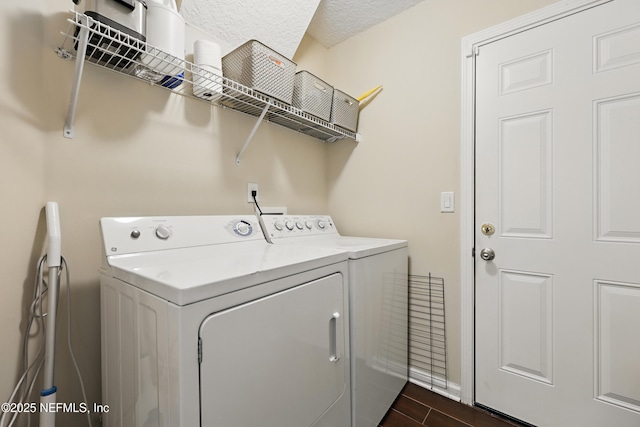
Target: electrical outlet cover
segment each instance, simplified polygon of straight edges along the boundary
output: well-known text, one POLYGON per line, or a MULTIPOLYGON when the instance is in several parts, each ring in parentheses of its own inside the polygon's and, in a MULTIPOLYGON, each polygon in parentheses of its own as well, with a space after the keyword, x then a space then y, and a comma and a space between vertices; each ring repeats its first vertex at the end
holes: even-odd
POLYGON ((257 183, 248 183, 247 188, 247 201, 248 203, 252 203, 254 202, 252 194, 252 191, 256 191, 256 200, 259 200, 259 194, 258 190, 259 188, 257 183))

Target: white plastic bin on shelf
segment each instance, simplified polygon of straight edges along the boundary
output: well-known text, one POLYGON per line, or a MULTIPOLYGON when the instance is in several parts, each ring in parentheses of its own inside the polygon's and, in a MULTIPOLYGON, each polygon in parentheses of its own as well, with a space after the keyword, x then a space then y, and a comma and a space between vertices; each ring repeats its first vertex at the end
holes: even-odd
POLYGON ((167 76, 172 77, 183 72, 186 64, 185 59, 185 25, 184 20, 177 10, 175 0, 147 0, 147 44, 146 53, 142 54, 141 61, 147 68, 146 73, 157 73, 157 80, 161 80, 167 76))

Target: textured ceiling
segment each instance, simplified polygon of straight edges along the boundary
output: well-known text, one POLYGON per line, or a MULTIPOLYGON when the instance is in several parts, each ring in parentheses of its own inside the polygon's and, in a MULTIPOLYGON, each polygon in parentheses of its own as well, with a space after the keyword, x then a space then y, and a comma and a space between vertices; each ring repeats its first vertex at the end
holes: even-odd
POLYGON ((372 27, 425 0, 322 0, 315 14, 307 31, 311 36, 327 48, 332 47, 351 37, 372 27))
POLYGON ((186 22, 205 31, 221 46, 223 55, 238 46, 252 39, 258 40, 272 49, 288 58, 292 58, 299 45, 318 6, 320 0, 267 0, 181 0, 180 12, 186 22))
POLYGON ((238 0, 177 0, 180 12, 188 23, 203 30, 222 46, 222 55, 251 39, 256 39, 291 59, 306 32, 328 49, 367 29, 392 17, 424 0, 238 0))

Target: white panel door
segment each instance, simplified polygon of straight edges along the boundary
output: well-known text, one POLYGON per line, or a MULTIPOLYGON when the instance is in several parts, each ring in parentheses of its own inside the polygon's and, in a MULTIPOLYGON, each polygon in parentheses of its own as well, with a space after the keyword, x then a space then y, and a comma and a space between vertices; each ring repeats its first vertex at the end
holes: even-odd
POLYGON ((480 404, 539 426, 640 427, 640 197, 640 0, 616 0, 480 47, 476 62, 476 360, 475 401, 480 404), (492 248, 496 257, 488 262, 479 257, 482 248, 492 248), (495 232, 486 234, 481 230, 484 223, 494 224, 495 232))
POLYGON ((202 341, 202 359, 200 369, 201 426, 238 427, 257 426, 274 427, 304 427, 315 426, 348 427, 351 422, 349 408, 349 361, 346 354, 347 348, 346 320, 347 316, 343 277, 339 273, 254 301, 214 314, 205 319, 200 328, 200 337, 202 341), (326 414, 337 401, 342 409, 338 415, 326 414), (332 421, 327 425, 325 418, 331 417, 332 421))

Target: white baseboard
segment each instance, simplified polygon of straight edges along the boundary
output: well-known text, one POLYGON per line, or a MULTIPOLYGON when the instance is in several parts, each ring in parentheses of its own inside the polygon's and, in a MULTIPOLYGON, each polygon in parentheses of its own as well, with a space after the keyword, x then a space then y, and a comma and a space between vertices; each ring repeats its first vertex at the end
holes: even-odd
POLYGON ((460 394, 461 392, 460 385, 449 381, 445 382, 445 378, 434 376, 434 377, 429 373, 413 367, 409 367, 409 381, 419 386, 444 396, 458 402, 461 402, 460 394), (446 389, 438 386, 435 384, 441 384, 446 383, 447 385, 446 389))

